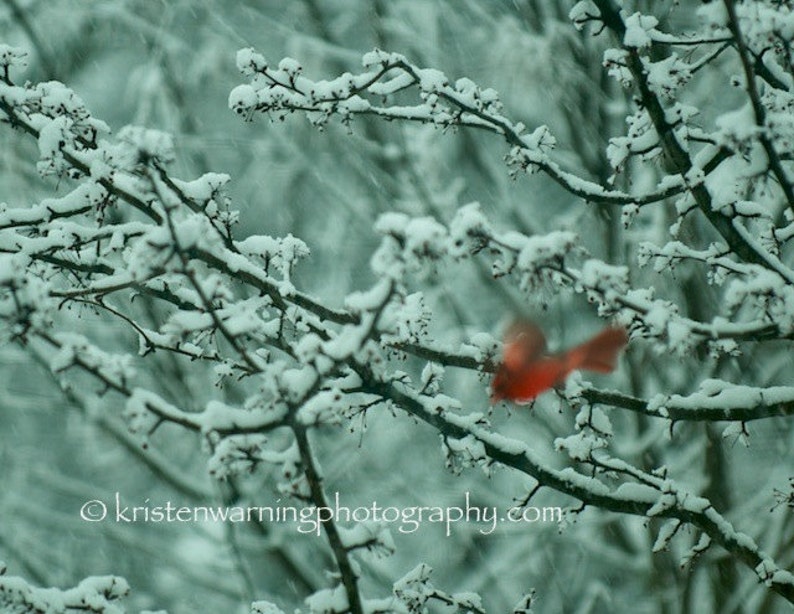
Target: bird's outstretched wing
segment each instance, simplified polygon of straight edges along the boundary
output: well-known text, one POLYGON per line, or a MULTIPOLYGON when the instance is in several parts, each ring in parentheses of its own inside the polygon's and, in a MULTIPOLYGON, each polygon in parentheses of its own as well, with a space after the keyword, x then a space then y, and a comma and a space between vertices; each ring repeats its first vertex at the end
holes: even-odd
POLYGON ((546 348, 546 339, 540 328, 529 320, 517 320, 507 330, 504 338, 503 363, 508 371, 518 371, 535 361, 543 354, 546 348))

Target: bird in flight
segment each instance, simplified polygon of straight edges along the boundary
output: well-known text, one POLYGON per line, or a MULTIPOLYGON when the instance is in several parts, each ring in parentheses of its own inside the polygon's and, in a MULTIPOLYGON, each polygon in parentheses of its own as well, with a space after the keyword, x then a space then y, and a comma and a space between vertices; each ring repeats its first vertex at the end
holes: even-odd
POLYGON ((546 338, 538 326, 526 320, 519 320, 510 326, 505 335, 502 361, 497 370, 491 384, 491 403, 503 400, 513 401, 518 404, 528 404, 541 393, 563 383, 570 373, 578 369, 602 373, 610 373, 615 369, 618 356, 628 342, 628 335, 622 327, 608 327, 589 340, 566 351, 556 354, 546 354, 546 338))

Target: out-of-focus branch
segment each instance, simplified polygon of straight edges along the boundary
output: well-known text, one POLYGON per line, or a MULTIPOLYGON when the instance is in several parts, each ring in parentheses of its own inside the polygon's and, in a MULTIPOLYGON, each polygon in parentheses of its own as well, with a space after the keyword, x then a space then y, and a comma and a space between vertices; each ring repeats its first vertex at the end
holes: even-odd
POLYGON ((57 73, 56 66, 50 51, 44 44, 36 28, 29 18, 29 16, 17 0, 3 0, 11 12, 14 18, 25 32, 32 46, 35 48, 40 60, 45 77, 48 80, 57 78, 57 73))

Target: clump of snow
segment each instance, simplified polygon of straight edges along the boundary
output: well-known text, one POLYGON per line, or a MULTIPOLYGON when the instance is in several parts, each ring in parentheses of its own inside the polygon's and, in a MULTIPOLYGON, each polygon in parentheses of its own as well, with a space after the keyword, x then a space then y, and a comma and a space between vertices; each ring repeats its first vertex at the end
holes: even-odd
POLYGON ((262 600, 258 600, 260 601, 252 602, 251 605, 250 614, 284 614, 283 610, 271 602, 262 600))
POLYGON ((0 46, 0 66, 7 68, 10 67, 23 67, 27 66, 27 53, 23 48, 15 47, 2 43, 0 46))
POLYGON ((636 11, 635 13, 625 18, 625 31, 623 40, 623 44, 627 47, 645 48, 651 45, 655 32, 655 28, 659 22, 654 16, 648 15, 644 15, 636 11))
POLYGON ((241 84, 232 89, 228 97, 228 108, 239 114, 247 114, 257 105, 258 101, 257 91, 250 84, 241 84))
POLYGON ((449 226, 450 253, 456 257, 468 256, 472 252, 479 249, 483 246, 485 238, 491 235, 492 231, 486 217, 481 210, 480 204, 475 202, 462 206, 456 213, 449 226))
POLYGON ((592 0, 579 0, 568 13, 568 17, 573 23, 578 31, 582 29, 586 23, 594 18, 600 16, 600 12, 592 0))
POLYGON ((583 431, 567 437, 555 439, 554 443, 556 450, 565 451, 571 459, 580 462, 586 462, 590 460, 594 451, 606 447, 606 441, 601 437, 583 431))
POLYGON ((169 133, 157 130, 139 126, 128 125, 123 127, 118 133, 118 140, 134 149, 140 161, 148 160, 155 161, 161 164, 167 164, 175 160, 175 152, 173 138, 169 133))
POLYGON ((314 593, 304 600, 311 614, 340 614, 349 611, 347 593, 342 585, 339 585, 331 589, 322 589, 314 593))
POLYGON ((236 55, 236 65, 239 71, 244 75, 251 76, 255 73, 265 71, 268 66, 264 56, 258 53, 252 48, 239 49, 236 55))

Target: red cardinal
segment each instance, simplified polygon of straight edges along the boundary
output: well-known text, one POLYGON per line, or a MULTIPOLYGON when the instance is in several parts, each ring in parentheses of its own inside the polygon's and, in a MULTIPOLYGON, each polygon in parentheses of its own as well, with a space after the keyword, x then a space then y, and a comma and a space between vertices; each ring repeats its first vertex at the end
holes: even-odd
POLYGON ((543 332, 535 325, 526 321, 518 321, 509 328, 505 335, 503 361, 499 366, 492 382, 491 402, 495 403, 503 399, 526 405, 541 393, 562 383, 572 371, 579 369, 603 373, 608 373, 614 370, 619 353, 628 342, 628 335, 623 328, 607 328, 590 340, 567 351, 556 355, 545 354, 546 342, 543 332))

